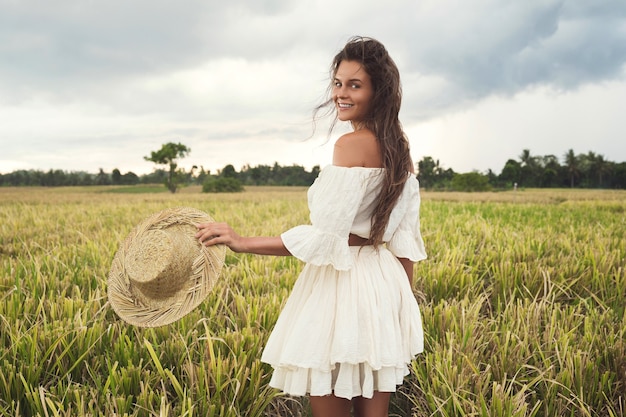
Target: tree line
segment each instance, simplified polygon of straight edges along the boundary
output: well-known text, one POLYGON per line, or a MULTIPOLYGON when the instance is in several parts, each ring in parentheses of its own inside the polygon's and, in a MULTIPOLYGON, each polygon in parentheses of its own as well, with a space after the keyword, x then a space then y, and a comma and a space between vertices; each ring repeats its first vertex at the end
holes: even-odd
POLYGON ((511 159, 507 160, 499 174, 489 170, 485 173, 474 172, 459 174, 450 169, 446 169, 441 166, 439 161, 427 156, 417 163, 418 177, 423 188, 445 190, 481 191, 492 189, 510 189, 515 187, 536 188, 595 188, 626 189, 626 162, 617 163, 607 160, 604 156, 591 151, 586 153, 576 154, 571 148, 563 155, 562 164, 555 155, 532 155, 528 149, 524 149, 517 160, 511 159))
MULTIPOLYGON (((490 170, 486 172, 457 173, 451 168, 444 168, 438 161, 427 155, 416 164, 417 175, 423 188, 440 190, 481 191, 493 189, 510 189, 514 187, 539 188, 599 188, 626 189, 626 162, 617 163, 607 160, 601 155, 592 152, 577 154, 571 149, 564 154, 561 162, 555 155, 534 156, 526 148, 519 156, 519 160, 508 159, 498 175, 490 170)), ((121 173, 118 168, 107 174, 102 168, 95 174, 81 171, 71 172, 60 170, 20 170, 0 175, 0 186, 67 186, 165 184, 174 193, 172 172, 176 173, 176 186, 201 185, 206 192, 236 191, 248 185, 310 186, 319 173, 321 167, 315 166, 310 171, 299 165, 282 166, 277 163, 273 165, 246 165, 237 171, 231 163, 214 173, 197 166, 188 171, 178 168, 172 159, 162 163, 171 166, 169 170, 157 168, 149 174, 137 175, 132 172, 121 173)))
MULTIPOLYGON (((51 187, 62 186, 124 185, 153 184, 167 184, 171 176, 170 170, 158 168, 148 174, 140 175, 130 172, 122 174, 118 168, 109 173, 100 168, 98 173, 90 173, 82 171, 72 172, 57 169, 45 171, 39 170, 19 170, 4 174, 0 174, 0 186, 47 186, 51 187)), ((175 174, 178 178, 178 185, 182 186, 191 185, 201 185, 212 179, 230 178, 235 179, 243 185, 310 186, 321 169, 317 165, 310 171, 300 165, 282 166, 277 163, 272 165, 245 166, 238 172, 231 163, 214 174, 202 167, 193 167, 190 171, 177 170, 175 174)))

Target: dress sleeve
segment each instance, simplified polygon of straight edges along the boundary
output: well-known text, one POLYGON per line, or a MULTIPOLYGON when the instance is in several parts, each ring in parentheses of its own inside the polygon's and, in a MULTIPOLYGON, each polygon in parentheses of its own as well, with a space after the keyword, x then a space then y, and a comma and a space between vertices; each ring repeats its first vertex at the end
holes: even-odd
POLYGON ((365 177, 358 171, 340 167, 330 166, 323 169, 314 183, 309 190, 308 197, 311 224, 297 226, 281 234, 281 238, 285 246, 293 256, 305 262, 319 266, 330 265, 339 270, 349 270, 352 266, 352 258, 348 243, 348 238, 350 230, 367 185, 365 177))
POLYGON ((414 177, 414 183, 406 185, 409 189, 403 197, 405 201, 401 202, 406 206, 406 208, 398 226, 391 238, 387 243, 387 247, 396 257, 408 259, 415 262, 426 259, 427 257, 423 240, 420 230, 420 221, 419 214, 421 201, 419 191, 419 184, 414 177))

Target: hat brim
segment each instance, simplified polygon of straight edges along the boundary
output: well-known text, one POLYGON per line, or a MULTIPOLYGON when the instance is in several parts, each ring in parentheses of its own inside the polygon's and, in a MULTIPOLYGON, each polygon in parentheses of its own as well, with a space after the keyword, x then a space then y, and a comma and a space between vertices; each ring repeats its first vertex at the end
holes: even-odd
POLYGON ((133 229, 121 245, 114 257, 108 277, 108 296, 110 304, 119 317, 130 324, 142 327, 156 327, 166 325, 178 320, 196 308, 208 295, 218 278, 224 263, 226 248, 223 244, 207 247, 201 244, 194 236, 197 231, 196 224, 214 222, 213 218, 206 213, 190 207, 179 207, 164 210, 154 214, 144 220, 133 229), (187 234, 195 243, 197 250, 193 255, 194 259, 188 279, 180 289, 171 294, 167 294, 165 303, 161 300, 153 303, 144 297, 138 297, 134 292, 130 281, 126 272, 124 263, 130 246, 140 235, 151 229, 166 229, 170 227, 177 227, 179 232, 187 234))

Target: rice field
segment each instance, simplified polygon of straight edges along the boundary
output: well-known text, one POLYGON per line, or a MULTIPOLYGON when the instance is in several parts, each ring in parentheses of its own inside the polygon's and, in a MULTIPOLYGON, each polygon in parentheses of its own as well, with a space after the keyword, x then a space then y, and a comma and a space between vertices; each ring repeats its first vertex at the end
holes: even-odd
MULTIPOLYGON (((135 328, 119 320, 107 303, 106 278, 115 252, 132 227, 151 214, 167 207, 192 206, 230 223, 243 235, 274 235, 308 220, 305 188, 248 188, 245 193, 209 195, 192 186, 179 193, 120 193, 110 188, 0 188, 0 416, 308 416, 307 400, 285 397, 267 386, 271 370, 259 361, 260 353, 303 264, 290 257, 266 257, 227 253, 225 270, 213 292, 199 308, 173 325, 152 329, 135 328)), ((522 190, 496 193, 423 193, 422 230, 430 259, 416 265, 414 291, 423 311, 427 350, 412 363, 412 373, 392 399, 390 416, 626 416, 626 191, 522 190)))

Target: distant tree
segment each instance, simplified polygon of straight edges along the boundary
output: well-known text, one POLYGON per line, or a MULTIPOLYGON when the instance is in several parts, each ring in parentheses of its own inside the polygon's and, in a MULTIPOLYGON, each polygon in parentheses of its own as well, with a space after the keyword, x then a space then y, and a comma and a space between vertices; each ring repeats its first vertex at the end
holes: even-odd
POLYGON ((166 184, 168 177, 168 171, 159 168, 148 174, 142 175, 140 179, 142 184, 166 184))
POLYGON ((74 186, 81 185, 81 176, 79 172, 67 172, 66 175, 65 184, 69 186, 74 186))
POLYGON ((445 189, 449 184, 456 173, 451 168, 445 169, 441 166, 439 159, 435 160, 429 156, 425 156, 423 159, 417 162, 417 177, 420 183, 423 188, 431 188, 445 189))
POLYGON ((508 159, 499 175, 500 180, 503 184, 507 184, 512 187, 515 183, 520 184, 521 178, 521 164, 513 159, 508 159))
POLYGON ((539 166, 537 171, 540 171, 540 187, 555 187, 559 186, 559 174, 561 170, 561 167, 556 156, 552 155, 544 155, 544 156, 536 158, 539 166))
POLYGON ((205 171, 204 167, 202 166, 200 166, 200 171, 196 179, 197 183, 202 184, 206 178, 210 173, 210 170, 209 172, 205 171))
POLYGON ((418 170, 417 177, 420 183, 423 188, 432 188, 435 184, 437 177, 439 169, 439 160, 435 161, 431 156, 425 156, 422 160, 418 161, 418 170))
POLYGON ((487 177, 490 185, 494 185, 494 186, 498 185, 498 176, 490 169, 489 168, 486 174, 487 177))
POLYGON ((196 178, 195 177, 195 172, 198 168, 198 166, 197 165, 193 165, 189 173, 189 182, 192 183, 194 182, 196 178))
POLYGON ((530 150, 524 149, 519 157, 521 162, 521 173, 519 182, 525 186, 539 186, 539 178, 541 177, 540 166, 538 162, 537 158, 531 155, 530 150))
POLYGON ((268 165, 258 165, 254 167, 250 167, 246 170, 247 176, 247 183, 254 185, 270 184, 272 176, 272 168, 268 165))
POLYGON ((122 177, 122 175, 119 169, 116 168, 112 171, 111 176, 111 180, 113 185, 118 185, 122 183, 121 179, 122 177))
POLYGON ((579 177, 580 173, 580 160, 574 153, 573 149, 569 149, 564 156, 564 160, 569 179, 570 184, 570 188, 573 188, 575 183, 575 179, 579 177))
POLYGON ((451 182, 451 188, 456 191, 474 192, 477 191, 487 191, 491 189, 489 182, 489 177, 478 172, 469 172, 471 173, 455 174, 451 182))
MULTIPOLYGON (((273 166, 263 165, 252 167, 247 163, 236 176, 243 184, 250 185, 274 185, 297 186, 310 186, 319 175, 320 169, 319 165, 314 166, 310 172, 302 166, 294 164, 289 166, 280 166, 277 162, 273 166)), ((220 173, 221 176, 227 175, 227 166, 220 173)))
POLYGON ((237 173, 233 165, 232 164, 228 164, 221 170, 219 176, 225 178, 237 178, 237 173))
POLYGON ((529 149, 524 149, 520 155, 519 158, 521 162, 522 166, 530 166, 534 165, 535 161, 534 157, 532 157, 529 149))
POLYGON ((595 168, 596 174, 598 178, 598 186, 603 188, 604 184, 604 179, 606 175, 610 174, 611 170, 611 165, 609 161, 605 160, 603 155, 597 155, 595 163, 595 168))
POLYGON ((41 185, 53 187, 60 186, 69 185, 65 182, 67 178, 65 174, 62 170, 55 170, 51 169, 42 176, 41 185))
POLYGON ((105 173, 103 169, 101 167, 98 174, 96 175, 95 182, 96 185, 110 185, 111 183, 111 179, 109 175, 105 173))
POLYGON ((153 162, 157 164, 170 166, 167 180, 165 185, 171 193, 175 193, 179 185, 182 181, 182 176, 183 172, 177 171, 177 159, 186 157, 191 150, 183 144, 170 142, 163 145, 160 150, 151 152, 151 157, 144 157, 145 160, 153 162))
POLYGON ((595 187, 600 187, 604 186, 604 181, 605 175, 610 174, 613 166, 609 161, 605 160, 603 155, 597 154, 590 150, 587 154, 581 154, 579 157, 581 164, 581 171, 585 179, 585 186, 590 188, 595 187))
POLYGON ((303 166, 297 165, 292 165, 290 166, 282 167, 278 170, 275 171, 278 177, 276 183, 280 185, 288 185, 293 186, 302 185, 304 186, 312 184, 312 179, 311 181, 310 175, 303 166))
POLYGON ((237 178, 220 176, 210 176, 205 179, 201 190, 205 193, 213 193, 236 192, 240 192, 244 190, 243 186, 237 178))
POLYGON ((140 179, 135 173, 131 172, 126 172, 128 173, 123 174, 120 179, 120 183, 124 185, 135 185, 139 183, 140 179))
POLYGON ((626 189, 626 162, 617 163, 613 164, 613 175, 611 187, 614 188, 626 189))

